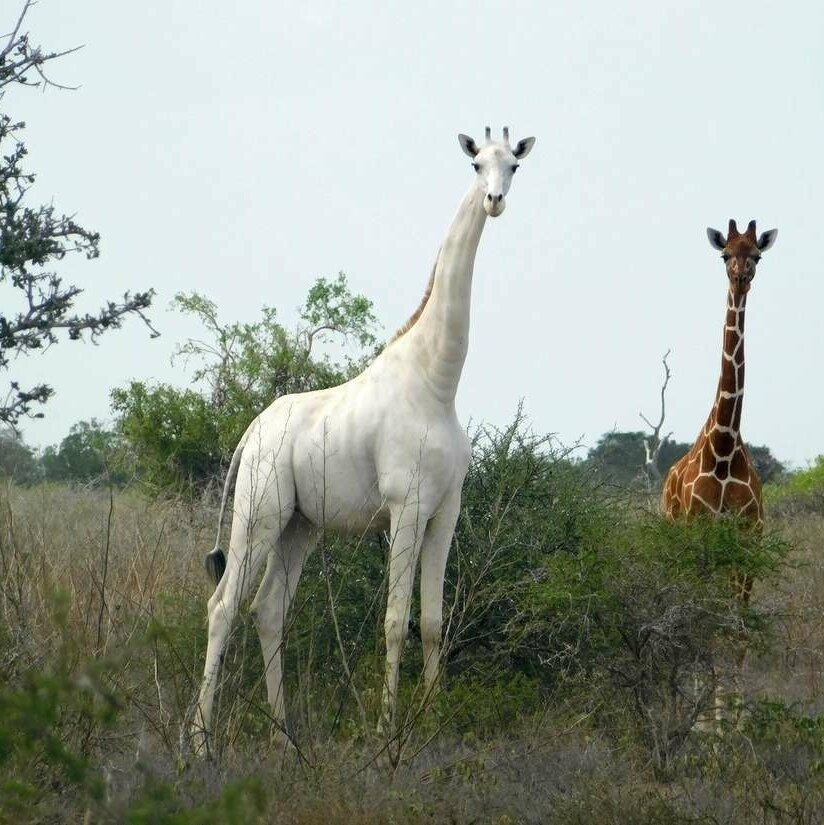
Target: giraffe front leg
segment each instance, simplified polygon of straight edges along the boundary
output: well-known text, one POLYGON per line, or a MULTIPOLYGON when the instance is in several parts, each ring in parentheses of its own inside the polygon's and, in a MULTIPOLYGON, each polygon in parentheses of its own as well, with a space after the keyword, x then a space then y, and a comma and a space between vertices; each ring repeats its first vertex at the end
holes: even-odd
POLYGON ((459 484, 448 493, 441 507, 427 526, 421 550, 421 579, 420 584, 421 606, 421 627, 424 667, 424 680, 427 697, 431 697, 436 688, 439 672, 441 649, 444 580, 447 561, 460 509, 462 484, 459 484))
POLYGON ((394 734, 397 702, 397 691, 400 660, 408 629, 412 591, 418 556, 426 526, 426 519, 420 516, 416 503, 405 502, 396 506, 390 505, 391 533, 387 602, 384 626, 386 643, 386 660, 382 702, 382 713, 378 731, 390 735, 394 734))

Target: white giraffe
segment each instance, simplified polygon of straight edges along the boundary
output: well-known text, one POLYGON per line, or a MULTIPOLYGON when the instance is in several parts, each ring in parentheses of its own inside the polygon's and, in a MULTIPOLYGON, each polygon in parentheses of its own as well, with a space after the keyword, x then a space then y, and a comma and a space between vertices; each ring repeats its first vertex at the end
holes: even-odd
POLYGON ((470 445, 456 415, 454 402, 468 346, 473 263, 487 216, 501 215, 514 172, 533 146, 534 138, 523 139, 511 148, 507 128, 502 141, 492 140, 487 126, 485 144, 479 148, 471 137, 459 134, 459 143, 477 172, 444 239, 421 306, 380 355, 359 376, 335 388, 280 397, 251 423, 235 451, 224 488, 217 539, 232 479, 236 475, 234 512, 228 558, 218 546, 207 556, 207 567, 219 583, 208 603, 209 630, 204 675, 192 729, 196 752, 204 748, 210 727, 217 677, 226 641, 240 604, 247 596, 265 557, 267 565, 253 604, 265 664, 267 691, 275 721, 285 723, 281 650, 284 622, 304 564, 325 528, 361 535, 368 530, 390 530, 389 586, 385 618, 386 666, 383 693, 383 725, 393 731, 400 655, 407 632, 416 564, 421 559, 421 629, 427 690, 434 686, 439 666, 445 565, 460 507, 461 489, 470 461, 470 445))

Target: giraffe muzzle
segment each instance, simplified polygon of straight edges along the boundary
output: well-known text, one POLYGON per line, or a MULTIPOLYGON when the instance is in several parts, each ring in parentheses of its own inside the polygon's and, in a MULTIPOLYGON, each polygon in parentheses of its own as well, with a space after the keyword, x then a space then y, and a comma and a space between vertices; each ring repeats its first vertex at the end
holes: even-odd
POLYGON ((489 216, 494 217, 500 216, 504 210, 506 205, 503 194, 499 194, 495 195, 491 194, 487 194, 483 202, 484 209, 489 216))

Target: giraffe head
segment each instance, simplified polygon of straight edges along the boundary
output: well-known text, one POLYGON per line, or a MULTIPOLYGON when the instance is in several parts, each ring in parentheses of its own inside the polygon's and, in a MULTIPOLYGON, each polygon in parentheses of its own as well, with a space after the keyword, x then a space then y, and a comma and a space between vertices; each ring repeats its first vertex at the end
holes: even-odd
POLYGON ((756 234, 756 221, 750 221, 745 233, 739 233, 734 219, 730 219, 727 238, 717 229, 707 228, 707 234, 711 245, 716 249, 721 251, 732 291, 737 294, 746 294, 749 289, 762 253, 772 246, 777 236, 777 228, 762 233, 758 238, 756 234))
POLYGON ((504 127, 502 140, 492 140, 490 127, 486 127, 485 133, 486 141, 480 149, 472 138, 460 133, 458 139, 463 150, 473 161, 472 165, 477 175, 477 184, 484 194, 483 206, 487 214, 493 217, 499 216, 505 209, 505 197, 510 187, 513 176, 519 165, 519 161, 529 153, 535 141, 534 137, 521 139, 514 148, 510 145, 508 127, 504 127))

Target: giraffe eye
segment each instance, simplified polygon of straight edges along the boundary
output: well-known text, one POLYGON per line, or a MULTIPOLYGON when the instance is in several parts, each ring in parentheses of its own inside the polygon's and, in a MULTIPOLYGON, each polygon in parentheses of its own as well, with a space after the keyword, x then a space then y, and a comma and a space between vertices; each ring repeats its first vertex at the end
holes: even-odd
POLYGON ((478 172, 480 171, 480 164, 476 163, 472 163, 472 166, 475 171, 478 172))
POLYGON ((721 255, 722 259, 725 263, 729 261, 730 257, 730 255, 725 253, 721 255))
POLYGON ((751 260, 753 264, 758 264, 761 258, 760 256, 751 256, 751 260))

